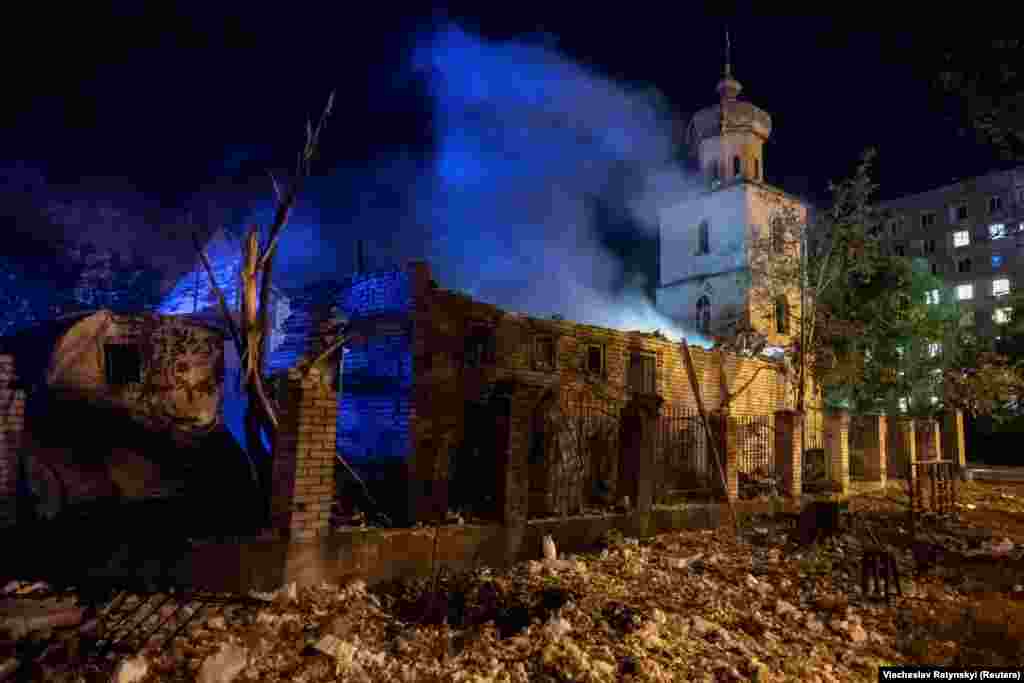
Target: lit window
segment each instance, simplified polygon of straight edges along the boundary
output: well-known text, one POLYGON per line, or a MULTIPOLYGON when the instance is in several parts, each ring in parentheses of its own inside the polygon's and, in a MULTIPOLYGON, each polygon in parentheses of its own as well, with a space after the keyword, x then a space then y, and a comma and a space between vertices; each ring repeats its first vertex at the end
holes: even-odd
POLYGON ((993 269, 997 269, 1001 267, 1003 263, 1003 255, 993 254, 991 257, 991 264, 993 269))
POLYGON ((897 357, 901 359, 903 358, 904 351, 904 348, 901 346, 896 346, 895 351, 896 349, 897 357))
POLYGON ((940 294, 938 289, 933 289, 925 292, 925 304, 940 304, 940 294))
POLYGON ((936 216, 934 212, 926 212, 921 214, 921 228, 928 228, 934 225, 936 216))
POLYGON ((934 395, 930 397, 930 401, 932 405, 934 405, 938 403, 938 397, 934 395))
POLYGON ((989 213, 996 213, 1002 209, 1002 198, 999 196, 993 196, 989 198, 989 213))
POLYGON ((1006 238, 1007 234, 1006 225, 1003 223, 994 223, 989 225, 988 230, 990 239, 994 240, 1006 238))
POLYGON ((992 294, 997 297, 1009 294, 1010 288, 1010 284, 1009 279, 1003 278, 993 280, 992 287, 992 294))
POLYGON ((993 319, 996 324, 1006 324, 1010 322, 1012 315, 1012 308, 1008 307, 1001 308, 997 308, 993 313, 993 319))
POLYGON ((956 287, 956 292, 957 300, 963 301, 973 299, 973 284, 961 284, 956 287))
POLYGON ((932 342, 928 344, 928 355, 933 358, 937 356, 941 353, 942 348, 941 343, 936 342, 932 342))
POLYGON ((908 402, 907 398, 899 398, 899 410, 905 413, 908 409, 908 402))
POLYGON ((954 247, 961 247, 969 245, 970 241, 969 235, 969 231, 961 230, 953 233, 953 241, 954 247))

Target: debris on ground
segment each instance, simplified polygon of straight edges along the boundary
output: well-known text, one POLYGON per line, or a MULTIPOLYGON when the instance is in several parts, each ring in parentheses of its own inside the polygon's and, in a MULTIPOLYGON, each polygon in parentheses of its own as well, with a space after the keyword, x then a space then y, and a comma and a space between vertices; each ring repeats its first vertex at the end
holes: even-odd
MULTIPOLYGON (((811 545, 801 545, 789 521, 769 515, 748 519, 737 536, 731 527, 713 531, 682 531, 640 540, 610 534, 602 549, 586 554, 561 556, 552 540, 544 539, 534 559, 503 571, 482 568, 459 573, 442 568, 433 578, 390 582, 370 589, 359 579, 343 585, 285 586, 275 592, 254 594, 256 605, 194 618, 171 642, 146 644, 135 654, 110 663, 105 679, 82 657, 47 655, 34 660, 52 681, 201 681, 211 683, 250 681, 417 681, 484 682, 581 681, 875 681, 881 665, 1012 665, 1024 657, 1024 593, 1018 576, 1002 590, 976 568, 994 564, 1013 568, 1024 545, 1024 524, 1011 516, 984 527, 971 514, 996 515, 1002 502, 1019 505, 1024 485, 965 484, 962 500, 979 501, 977 510, 927 528, 928 541, 909 536, 897 489, 852 497, 848 517, 811 545), (904 595, 880 601, 861 594, 860 565, 864 548, 876 547, 874 537, 897 561, 904 595), (942 548, 928 572, 916 572, 914 542, 942 548)), ((0 672, 19 663, 18 651, 0 649, 0 672)), ((16 582, 4 588, 15 596, 27 586, 16 582)), ((49 637, 75 628, 56 625, 49 637)))

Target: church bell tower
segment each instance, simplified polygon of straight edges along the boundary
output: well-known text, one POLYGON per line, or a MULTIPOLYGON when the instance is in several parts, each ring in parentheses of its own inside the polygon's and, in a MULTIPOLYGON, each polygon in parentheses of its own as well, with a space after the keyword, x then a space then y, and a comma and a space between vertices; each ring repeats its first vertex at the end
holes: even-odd
POLYGON ((762 257, 777 258, 773 250, 798 257, 799 239, 779 240, 769 247, 783 219, 787 225, 798 225, 807 219, 806 205, 765 181, 764 147, 772 131, 772 118, 767 112, 738 97, 744 87, 732 76, 731 47, 727 33, 724 71, 717 85, 718 102, 697 112, 688 124, 687 140, 690 153, 696 158, 700 171, 690 195, 666 204, 659 214, 660 273, 656 299, 658 309, 685 328, 712 337, 729 337, 743 330, 751 330, 765 337, 769 345, 784 346, 791 341, 799 314, 799 292, 779 290, 762 279, 762 257))

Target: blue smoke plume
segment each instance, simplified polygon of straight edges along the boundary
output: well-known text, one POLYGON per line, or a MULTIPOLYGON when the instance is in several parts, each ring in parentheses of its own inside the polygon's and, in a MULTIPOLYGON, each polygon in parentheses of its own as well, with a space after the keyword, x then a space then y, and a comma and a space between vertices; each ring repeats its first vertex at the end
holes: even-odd
POLYGON ((708 341, 691 331, 684 331, 656 312, 642 292, 643 281, 623 282, 623 263, 600 243, 597 208, 626 216, 640 236, 657 237, 657 207, 679 201, 697 187, 674 161, 673 119, 650 89, 631 89, 585 69, 543 44, 485 41, 454 26, 446 26, 415 50, 413 67, 427 80, 434 110, 435 152, 431 172, 414 187, 414 216, 432 229, 427 254, 442 285, 460 289, 505 308, 540 316, 559 314, 571 320, 628 330, 661 331, 677 339, 684 335, 692 342, 707 346, 708 341))

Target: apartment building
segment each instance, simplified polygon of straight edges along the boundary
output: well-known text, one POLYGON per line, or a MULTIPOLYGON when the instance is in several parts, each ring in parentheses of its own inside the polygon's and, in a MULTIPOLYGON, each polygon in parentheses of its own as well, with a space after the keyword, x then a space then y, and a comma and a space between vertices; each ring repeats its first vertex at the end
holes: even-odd
POLYGON ((948 286, 949 293, 929 293, 929 301, 937 301, 937 296, 953 296, 960 302, 963 313, 961 325, 971 328, 979 335, 998 334, 999 327, 1012 314, 1006 298, 1017 287, 1024 287, 1024 165, 1007 171, 1001 171, 967 179, 925 192, 879 203, 888 215, 885 223, 878 228, 880 237, 897 255, 926 259, 932 272, 948 286))

